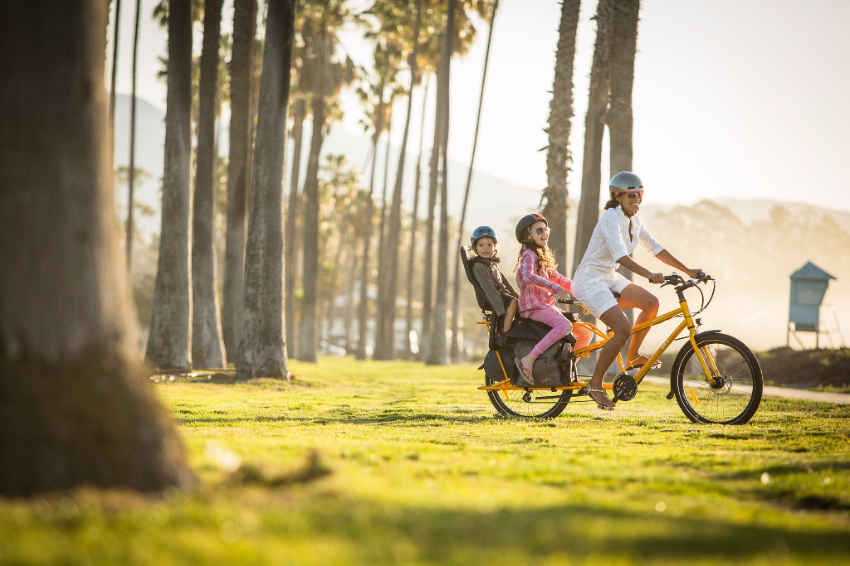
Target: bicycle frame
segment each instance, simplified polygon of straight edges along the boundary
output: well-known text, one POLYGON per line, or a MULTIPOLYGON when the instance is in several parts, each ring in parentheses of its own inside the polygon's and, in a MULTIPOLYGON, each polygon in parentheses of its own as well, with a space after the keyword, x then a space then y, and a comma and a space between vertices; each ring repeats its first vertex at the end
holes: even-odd
MULTIPOLYGON (((636 384, 640 383, 660 357, 680 334, 687 328, 689 335, 689 340, 694 350, 697 359, 709 383, 714 384, 719 373, 714 360, 706 349, 698 348, 696 341, 696 329, 693 317, 683 291, 676 289, 680 307, 670 311, 651 320, 633 327, 631 332, 634 334, 671 319, 679 315, 683 315, 683 320, 650 358, 648 363, 641 367, 634 377, 636 384)), ((506 379, 500 382, 487 386, 481 386, 476 389, 484 390, 548 389, 554 390, 579 390, 586 386, 587 382, 581 380, 567 386, 549 387, 520 387, 512 385, 507 376, 501 356, 496 352, 506 379)), ((613 335, 613 331, 604 333, 592 323, 580 322, 573 325, 582 327, 604 339, 574 351, 573 355, 577 358, 589 358, 590 353, 605 346, 613 335)), ((621 373, 627 371, 619 352, 616 359, 621 373)), ((489 321, 478 321, 477 324, 486 324, 489 331, 489 321)), ((610 384, 604 384, 605 389, 613 388, 610 384)))
MULTIPOLYGON (((631 332, 634 334, 666 321, 681 314, 684 319, 649 359, 648 363, 641 367, 634 378, 638 385, 647 374, 649 370, 684 329, 688 329, 689 339, 702 369, 709 383, 715 383, 714 376, 719 374, 714 361, 710 354, 697 346, 695 338, 696 330, 692 314, 682 291, 677 291, 679 302, 679 308, 668 312, 653 319, 633 327, 631 332)), ((597 327, 590 323, 581 322, 574 325, 584 327, 584 328, 603 338, 603 340, 574 351, 574 356, 588 358, 591 351, 603 348, 613 334, 613 330, 606 334, 597 327)), ((621 373, 626 371, 621 354, 617 353, 617 360, 621 373)))

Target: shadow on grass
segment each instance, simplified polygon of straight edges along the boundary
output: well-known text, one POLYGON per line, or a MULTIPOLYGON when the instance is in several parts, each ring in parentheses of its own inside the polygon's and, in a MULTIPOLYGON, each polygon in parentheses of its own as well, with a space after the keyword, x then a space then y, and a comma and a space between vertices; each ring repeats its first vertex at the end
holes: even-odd
POLYGON ((726 564, 767 556, 780 562, 789 557, 808 560, 836 558, 840 563, 850 550, 850 537, 840 529, 801 531, 799 527, 771 527, 676 516, 659 512, 638 513, 580 505, 570 505, 529 509, 491 509, 485 504, 481 510, 455 511, 405 507, 368 509, 332 506, 312 515, 311 522, 316 531, 349 539, 364 552, 376 552, 371 558, 377 562, 387 558, 381 556, 382 538, 396 560, 404 561, 416 558, 427 563, 457 562, 465 556, 468 563, 506 563, 506 557, 523 557, 522 563, 554 554, 569 556, 579 559, 593 555, 610 559, 628 557, 643 563, 660 562, 684 564, 696 558, 726 564), (363 549, 362 543, 367 541, 375 545, 371 551, 363 549))
POLYGON ((284 422, 303 424, 325 425, 332 424, 363 425, 371 425, 394 424, 399 425, 432 424, 436 423, 445 424, 467 423, 472 424, 497 420, 495 415, 472 415, 418 412, 400 412, 396 410, 385 410, 385 411, 334 416, 323 415, 307 416, 284 414, 277 416, 262 415, 256 416, 229 416, 225 415, 196 417, 186 415, 178 417, 178 424, 185 426, 218 425, 218 426, 233 427, 261 422, 284 422))

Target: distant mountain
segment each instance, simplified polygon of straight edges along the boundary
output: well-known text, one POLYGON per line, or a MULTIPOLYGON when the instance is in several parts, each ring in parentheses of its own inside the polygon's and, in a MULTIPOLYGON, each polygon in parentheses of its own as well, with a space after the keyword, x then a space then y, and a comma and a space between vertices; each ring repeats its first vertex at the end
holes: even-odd
MULTIPOLYGON (((520 186, 476 170, 473 176, 469 206, 465 225, 470 229, 483 224, 490 225, 503 235, 505 258, 512 253, 512 236, 516 220, 539 207, 542 187, 520 186)), ((137 105, 137 165, 152 175, 137 192, 137 199, 156 212, 153 218, 138 218, 138 224, 145 233, 159 232, 160 191, 163 165, 164 127, 165 113, 141 98, 137 105)), ((850 212, 805 204, 773 201, 720 198, 715 202, 729 208, 746 223, 767 217, 774 206, 782 206, 793 212, 801 212, 807 208, 833 217, 839 225, 850 231, 850 212)), ((371 142, 368 136, 356 136, 338 126, 332 128, 323 145, 322 160, 329 154, 348 156, 350 163, 361 169, 363 187, 368 183, 368 157, 371 142)), ((129 148, 129 96, 119 94, 116 98, 116 125, 115 156, 116 166, 127 165, 129 148)), ((468 172, 468 165, 450 159, 449 168, 449 215, 459 218, 468 172)), ((404 209, 411 211, 418 146, 414 143, 407 148, 403 190, 404 209)), ((385 144, 380 144, 376 169, 376 195, 379 203, 384 190, 385 144)), ((428 149, 426 149, 422 164, 420 216, 424 217, 429 175, 428 149)), ((389 199, 394 186, 400 148, 391 145, 387 191, 389 199)), ((301 183, 305 174, 312 128, 310 122, 305 122, 302 143, 301 183)), ((227 156, 228 127, 222 123, 219 135, 219 153, 227 156)), ((121 210, 126 210, 126 186, 116 186, 116 200, 121 210)), ((675 205, 647 205, 644 212, 649 216, 658 211, 670 209, 675 205)), ((576 204, 571 199, 569 227, 574 230, 576 204)), ((577 180, 571 179, 572 199, 579 197, 577 180)), ((291 139, 287 141, 288 160, 293 148, 291 139)), ((290 191, 288 173, 292 169, 287 166, 286 192, 290 191)), ((572 248, 573 234, 569 234, 569 241, 572 248)))

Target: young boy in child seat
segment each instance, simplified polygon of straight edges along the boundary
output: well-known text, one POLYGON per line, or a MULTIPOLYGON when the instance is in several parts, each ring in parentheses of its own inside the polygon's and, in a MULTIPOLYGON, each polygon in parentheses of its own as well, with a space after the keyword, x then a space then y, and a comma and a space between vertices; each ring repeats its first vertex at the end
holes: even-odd
POLYGON ((473 274, 482 289, 494 312, 497 317, 503 316, 503 324, 501 329, 497 329, 496 336, 502 340, 510 329, 518 309, 518 293, 510 284, 501 272, 498 266, 500 260, 497 256, 498 250, 498 238, 496 232, 488 226, 480 226, 472 232, 471 240, 472 248, 477 256, 470 260, 473 274))

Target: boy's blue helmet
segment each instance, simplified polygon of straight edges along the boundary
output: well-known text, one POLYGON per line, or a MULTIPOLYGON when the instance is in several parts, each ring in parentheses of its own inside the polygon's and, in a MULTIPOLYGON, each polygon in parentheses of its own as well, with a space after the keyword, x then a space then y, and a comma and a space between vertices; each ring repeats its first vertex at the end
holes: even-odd
POLYGON ((471 241, 471 245, 474 249, 478 239, 483 237, 487 237, 492 238, 494 242, 498 243, 498 238, 496 232, 491 227, 487 226, 480 226, 472 232, 471 241))

